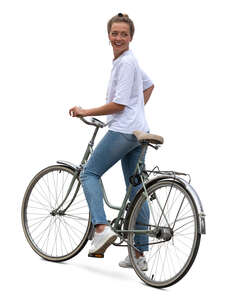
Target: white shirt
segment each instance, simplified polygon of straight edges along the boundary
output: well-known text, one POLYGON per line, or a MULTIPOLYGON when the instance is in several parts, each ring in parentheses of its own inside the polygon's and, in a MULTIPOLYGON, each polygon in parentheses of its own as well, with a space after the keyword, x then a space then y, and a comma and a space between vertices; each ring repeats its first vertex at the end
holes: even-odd
POLYGON ((140 68, 136 59, 133 55, 131 50, 127 50, 121 55, 113 61, 113 68, 112 68, 110 80, 108 85, 106 101, 107 103, 112 102, 119 104, 126 105, 123 111, 116 113, 107 116, 107 121, 112 121, 109 127, 110 130, 119 132, 123 133, 132 134, 134 130, 139 130, 147 132, 149 129, 147 122, 145 118, 144 105, 144 96, 143 91, 150 87, 153 83, 150 79, 140 68))

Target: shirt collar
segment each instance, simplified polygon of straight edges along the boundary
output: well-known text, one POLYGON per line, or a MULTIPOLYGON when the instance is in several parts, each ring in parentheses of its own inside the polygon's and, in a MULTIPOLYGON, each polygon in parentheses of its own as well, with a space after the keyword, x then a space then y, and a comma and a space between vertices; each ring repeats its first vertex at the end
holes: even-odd
POLYGON ((118 58, 112 61, 113 65, 117 64, 121 59, 123 57, 133 52, 131 50, 127 50, 121 54, 118 58))

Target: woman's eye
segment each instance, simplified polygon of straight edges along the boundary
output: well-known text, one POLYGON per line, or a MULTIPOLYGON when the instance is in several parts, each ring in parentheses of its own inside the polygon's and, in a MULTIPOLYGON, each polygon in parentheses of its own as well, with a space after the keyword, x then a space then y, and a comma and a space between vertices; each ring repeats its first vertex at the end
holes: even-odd
MULTIPOLYGON (((129 35, 126 33, 121 33, 121 35, 120 33, 121 37, 126 37, 129 35)), ((113 36, 117 36, 119 34, 116 32, 111 32, 112 37, 113 36)))

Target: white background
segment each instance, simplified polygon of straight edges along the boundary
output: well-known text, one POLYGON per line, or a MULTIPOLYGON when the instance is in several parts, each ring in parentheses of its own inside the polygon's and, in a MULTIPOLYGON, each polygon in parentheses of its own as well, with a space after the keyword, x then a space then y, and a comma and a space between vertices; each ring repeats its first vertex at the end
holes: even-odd
MULTIPOLYGON (((228 106, 229 51, 228 42, 228 12, 226 0, 164 0, 138 1, 128 0, 104 1, 0 0, 0 86, 1 114, 0 118, 1 142, 1 214, 0 218, 1 284, 1 293, 6 292, 4 299, 11 299, 16 291, 17 298, 30 299, 72 299, 82 297, 94 299, 115 298, 121 295, 135 299, 150 297, 154 299, 191 299, 210 296, 225 298, 228 278, 228 182, 228 106), (20 217, 21 204, 26 187, 36 172, 59 159, 68 160, 78 164, 92 131, 78 120, 68 117, 68 109, 77 104, 86 108, 104 105, 113 54, 108 42, 106 28, 107 20, 119 12, 128 13, 135 23, 136 33, 130 46, 142 67, 154 81, 155 89, 145 109, 152 133, 163 135, 166 142, 158 152, 150 151, 147 158, 148 167, 159 165, 161 169, 173 169, 191 173, 193 187, 198 191, 206 213, 207 235, 203 236, 197 259, 187 276, 174 286, 164 290, 158 290, 145 286, 132 270, 118 268, 118 261, 126 256, 126 248, 109 247, 104 260, 87 258, 89 243, 78 256, 62 264, 49 263, 39 258, 28 245, 23 234, 20 217)), ((124 184, 119 164, 103 176, 107 191, 113 203, 119 204, 124 194, 124 184)), ((102 137, 105 131, 100 131, 97 141, 102 137)))

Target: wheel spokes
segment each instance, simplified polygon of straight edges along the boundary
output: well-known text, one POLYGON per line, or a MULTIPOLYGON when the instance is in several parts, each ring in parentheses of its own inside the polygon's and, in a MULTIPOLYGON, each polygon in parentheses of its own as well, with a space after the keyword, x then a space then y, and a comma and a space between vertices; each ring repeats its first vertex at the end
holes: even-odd
MULTIPOLYGON (((194 251, 197 233, 197 225, 196 221, 197 215, 188 194, 183 191, 185 190, 174 184, 162 183, 155 187, 153 186, 148 190, 150 202, 149 200, 147 205, 150 205, 149 212, 148 228, 162 230, 171 230, 170 241, 163 240, 163 235, 157 237, 150 235, 148 237, 149 250, 144 252, 149 270, 142 272, 135 263, 135 270, 148 282, 159 286, 174 281, 185 271, 183 271, 190 262, 194 251)), ((140 204, 135 213, 132 227, 135 227, 137 223, 136 220, 141 208, 140 204)), ((134 243, 134 235, 131 236, 132 243, 134 243)), ((134 251, 133 249, 129 251, 134 255, 134 251)), ((141 204, 143 205, 144 200, 142 197, 141 204)))
MULTIPOLYGON (((77 248, 83 240, 88 228, 89 216, 89 210, 86 200, 82 191, 79 191, 75 199, 66 212, 61 215, 50 213, 54 210, 62 203, 72 179, 72 174, 63 170, 53 170, 43 175, 38 181, 37 181, 32 189, 28 199, 25 213, 26 227, 29 237, 36 249, 45 255, 52 257, 61 257, 67 255, 77 248)), ((67 207, 68 203, 72 200, 78 181, 76 180, 71 191, 69 196, 64 205, 67 207)))

